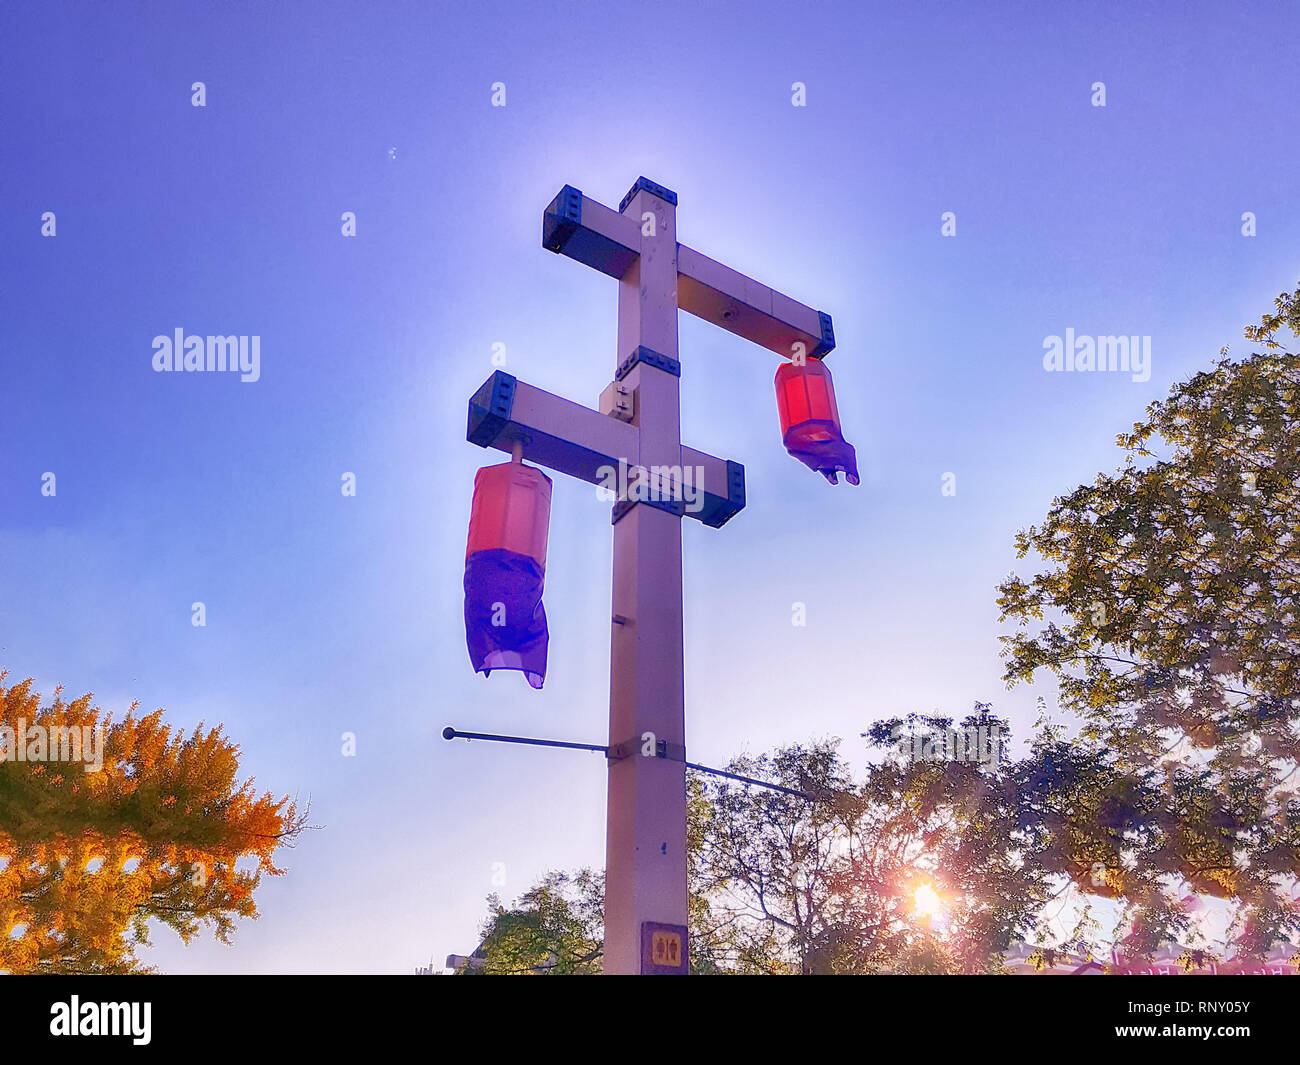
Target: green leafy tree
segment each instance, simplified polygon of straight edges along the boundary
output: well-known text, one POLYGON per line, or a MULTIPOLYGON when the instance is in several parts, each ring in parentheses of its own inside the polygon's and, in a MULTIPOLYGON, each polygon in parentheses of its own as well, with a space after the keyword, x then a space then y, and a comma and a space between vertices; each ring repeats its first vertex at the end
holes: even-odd
POLYGON ((505 907, 497 895, 489 896, 489 917, 482 930, 482 941, 463 973, 473 975, 584 975, 600 973, 603 942, 604 876, 585 868, 573 875, 553 871, 528 890, 513 907, 505 907))
POLYGON ((1300 544, 1300 362, 1278 336, 1300 330, 1300 293, 1279 295, 1274 311, 1245 333, 1266 350, 1235 362, 1223 350, 1213 368, 1177 385, 1117 442, 1126 454, 1122 468, 1055 500, 1043 523, 1017 535, 1018 555, 1036 554, 1044 566, 1030 579, 1010 575, 999 588, 1002 619, 1015 622, 1018 630, 1003 638, 1007 682, 1024 682, 1044 669, 1058 681, 1060 704, 1080 723, 1077 741, 1041 745, 1038 835, 1046 871, 1069 878, 1082 892, 1119 899, 1128 917, 1128 933, 1119 945, 1126 958, 1146 960, 1162 942, 1183 942, 1199 895, 1227 899, 1236 917, 1224 952, 1242 960, 1260 960, 1271 945, 1300 931, 1300 913, 1293 899, 1300 870, 1300 807, 1295 786, 1300 753, 1300 544))
POLYGON ((836 793, 845 793, 853 784, 833 742, 787 747, 768 755, 733 759, 726 768, 733 773, 766 780, 816 796, 812 799, 694 773, 689 832, 692 856, 691 894, 695 899, 692 946, 695 964, 704 970, 770 974, 811 972, 831 953, 837 926, 829 875, 839 859, 837 841, 843 837, 844 823, 836 793))

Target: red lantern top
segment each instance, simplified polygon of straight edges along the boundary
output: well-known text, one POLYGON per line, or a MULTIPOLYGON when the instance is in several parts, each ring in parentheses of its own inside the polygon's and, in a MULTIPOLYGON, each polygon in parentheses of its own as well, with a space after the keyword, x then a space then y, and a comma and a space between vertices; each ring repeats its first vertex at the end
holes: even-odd
POLYGON ((514 461, 479 469, 476 473, 466 556, 482 550, 503 549, 531 557, 545 568, 552 482, 541 470, 514 461))
POLYGON ((793 429, 798 429, 798 440, 828 440, 840 435, 839 418, 829 371, 820 360, 811 359, 801 364, 791 362, 783 363, 778 369, 776 377, 777 399, 783 438, 793 429), (810 422, 831 423, 828 425, 809 425, 810 422))

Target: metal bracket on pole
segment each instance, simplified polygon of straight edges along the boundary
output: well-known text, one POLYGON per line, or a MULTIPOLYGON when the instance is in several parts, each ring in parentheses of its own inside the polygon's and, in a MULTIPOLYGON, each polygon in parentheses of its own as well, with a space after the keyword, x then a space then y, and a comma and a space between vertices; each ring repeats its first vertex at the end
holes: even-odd
POLYGON ((676 193, 642 176, 640 176, 620 202, 619 213, 623 213, 636 194, 640 191, 646 191, 674 206, 678 205, 678 198, 676 193))
POLYGON ((678 360, 659 353, 645 346, 639 346, 619 364, 616 374, 616 380, 621 381, 627 376, 636 365, 643 363, 677 377, 681 377, 681 366, 678 360))
POLYGON ((636 401, 636 388, 615 380, 603 390, 598 401, 598 410, 602 414, 630 424, 635 421, 636 401))
POLYGON ((687 513, 684 500, 678 499, 658 499, 628 500, 624 499, 615 502, 612 509, 611 524, 616 524, 638 504, 648 505, 664 511, 676 517, 684 517, 687 513))
MULTIPOLYGON (((644 741, 634 738, 612 745, 608 749, 607 758, 615 761, 634 756, 641 755, 644 747, 644 741)), ((657 740, 655 757, 674 761, 685 762, 685 746, 677 744, 672 744, 664 740, 657 740)))

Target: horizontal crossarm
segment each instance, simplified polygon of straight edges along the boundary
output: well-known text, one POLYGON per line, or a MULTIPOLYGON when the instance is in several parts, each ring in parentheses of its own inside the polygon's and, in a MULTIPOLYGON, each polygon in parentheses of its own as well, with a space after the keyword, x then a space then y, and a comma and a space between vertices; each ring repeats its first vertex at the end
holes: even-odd
MULTIPOLYGON (((836 346, 831 316, 806 306, 684 245, 678 243, 678 307, 784 357, 794 357, 801 350, 805 357, 822 358, 836 346)), ((621 213, 629 201, 617 212, 584 195, 580 190, 566 184, 544 211, 542 245, 549 250, 567 256, 620 280, 641 253, 642 241, 656 239, 652 236, 642 237, 642 219, 621 213)))
POLYGON ((697 482, 703 486, 703 509, 700 513, 691 515, 698 518, 707 526, 717 528, 724 524, 744 507, 746 502, 744 468, 741 463, 730 460, 722 460, 683 445, 682 450, 682 466, 703 471, 702 479, 697 482))
POLYGON ((519 381, 511 375, 497 370, 470 399, 467 439, 483 447, 492 447, 510 454, 515 440, 522 440, 527 461, 593 484, 603 483, 602 469, 618 466, 620 460, 635 466, 639 449, 638 430, 630 424, 519 381))
POLYGON ((641 252, 641 223, 585 196, 576 188, 565 185, 544 213, 542 243, 547 250, 563 254, 617 279, 621 279, 641 252))
POLYGON ((752 342, 786 357, 793 357, 801 348, 805 357, 822 358, 835 347, 832 322, 829 315, 810 308, 684 245, 678 244, 678 300, 680 308, 752 342))
MULTIPOLYGON (((602 487, 623 487, 610 482, 612 471, 619 471, 626 485, 639 480, 639 431, 635 426, 522 382, 502 371, 495 371, 469 401, 467 440, 511 454, 515 441, 522 442, 524 460, 602 487)), ((688 478, 694 506, 662 507, 719 528, 745 505, 744 466, 686 447, 681 448, 681 472, 653 467, 643 476, 657 488, 688 478)), ((632 504, 616 503, 616 519, 632 504)))

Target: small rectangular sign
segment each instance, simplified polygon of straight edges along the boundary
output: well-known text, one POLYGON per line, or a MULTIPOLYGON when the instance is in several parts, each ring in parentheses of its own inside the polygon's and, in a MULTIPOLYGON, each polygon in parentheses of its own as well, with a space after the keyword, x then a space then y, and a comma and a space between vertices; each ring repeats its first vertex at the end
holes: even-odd
POLYGON ((642 922, 642 947, 641 974, 688 974, 688 927, 652 922, 642 922))

